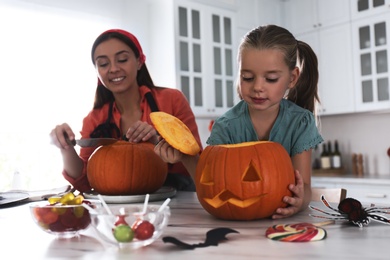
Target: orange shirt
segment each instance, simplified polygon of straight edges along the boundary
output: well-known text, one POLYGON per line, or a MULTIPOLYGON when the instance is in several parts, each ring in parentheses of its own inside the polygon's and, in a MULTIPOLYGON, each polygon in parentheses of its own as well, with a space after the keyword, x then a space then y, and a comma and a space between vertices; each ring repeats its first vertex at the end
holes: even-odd
MULTIPOLYGON (((151 110, 145 96, 146 92, 151 92, 160 111, 168 113, 178 118, 189 128, 196 139, 200 147, 202 146, 194 114, 193 113, 186 98, 180 90, 168 88, 154 88, 150 89, 145 86, 141 86, 139 89, 142 99, 140 105, 142 113, 141 120, 152 124, 149 116, 151 112, 151 110)), ((81 138, 88 138, 95 128, 106 121, 108 117, 109 108, 109 104, 105 104, 102 108, 93 110, 84 118, 81 132, 81 138)), ((80 148, 80 157, 84 162, 84 167, 82 175, 79 178, 75 179, 67 175, 66 171, 63 171, 64 178, 72 184, 74 188, 81 192, 89 191, 91 188, 87 178, 87 174, 86 172, 88 160, 90 156, 96 148, 80 148)), ((181 163, 173 164, 174 165, 169 164, 169 173, 175 173, 187 175, 189 176, 189 174, 181 163)), ((114 102, 112 119, 120 130, 120 120, 121 116, 119 111, 116 107, 114 102)))

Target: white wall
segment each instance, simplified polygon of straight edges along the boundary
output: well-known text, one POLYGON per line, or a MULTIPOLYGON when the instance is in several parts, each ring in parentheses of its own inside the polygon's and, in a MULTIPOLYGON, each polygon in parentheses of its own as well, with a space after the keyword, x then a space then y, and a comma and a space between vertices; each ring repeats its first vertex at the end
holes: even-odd
POLYGON ((387 155, 387 149, 390 148, 390 112, 387 112, 381 113, 375 113, 353 114, 322 117, 321 120, 321 128, 322 134, 325 140, 338 140, 340 144, 340 148, 343 156, 343 162, 347 167, 350 172, 351 170, 352 153, 362 153, 363 155, 365 175, 374 176, 390 176, 390 159, 387 155))

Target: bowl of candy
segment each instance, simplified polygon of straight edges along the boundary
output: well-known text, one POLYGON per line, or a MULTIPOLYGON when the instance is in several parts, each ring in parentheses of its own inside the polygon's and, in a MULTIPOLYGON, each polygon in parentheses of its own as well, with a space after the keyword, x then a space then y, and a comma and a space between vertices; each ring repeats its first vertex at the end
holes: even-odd
POLYGON ((87 228, 91 222, 91 218, 89 209, 98 210, 101 205, 100 201, 85 200, 82 195, 75 196, 71 191, 60 197, 51 197, 46 201, 35 202, 30 204, 30 212, 33 219, 39 228, 48 233, 55 235, 59 238, 69 238, 78 236, 80 231, 87 228))
POLYGON ((110 206, 110 212, 108 212, 103 207, 94 212, 91 212, 91 224, 95 229, 101 239, 112 245, 120 248, 135 249, 146 246, 151 244, 161 236, 168 223, 170 215, 170 210, 169 206, 133 204, 121 205, 110 206))

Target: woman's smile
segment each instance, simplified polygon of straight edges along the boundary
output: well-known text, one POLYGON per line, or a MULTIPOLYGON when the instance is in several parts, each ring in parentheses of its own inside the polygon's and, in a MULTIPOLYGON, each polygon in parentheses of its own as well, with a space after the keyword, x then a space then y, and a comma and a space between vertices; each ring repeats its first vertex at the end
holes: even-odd
POLYGON ((125 78, 124 76, 122 77, 118 77, 110 79, 110 82, 118 83, 122 82, 125 78))

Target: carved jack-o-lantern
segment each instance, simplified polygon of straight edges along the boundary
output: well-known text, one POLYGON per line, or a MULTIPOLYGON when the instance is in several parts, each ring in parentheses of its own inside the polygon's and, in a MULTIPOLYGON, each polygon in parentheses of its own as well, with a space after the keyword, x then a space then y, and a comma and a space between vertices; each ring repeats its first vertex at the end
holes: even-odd
POLYGON ((281 200, 286 195, 291 196, 291 192, 288 189, 288 185, 295 182, 295 177, 291 159, 282 145, 272 142, 250 142, 238 144, 207 146, 200 156, 196 171, 195 182, 198 199, 205 210, 217 218, 231 220, 252 220, 270 217, 274 213, 277 208, 287 206, 281 200))

